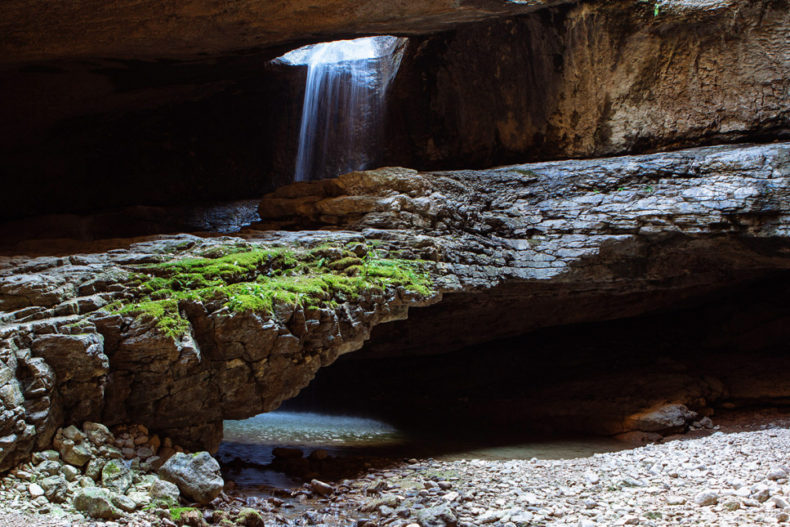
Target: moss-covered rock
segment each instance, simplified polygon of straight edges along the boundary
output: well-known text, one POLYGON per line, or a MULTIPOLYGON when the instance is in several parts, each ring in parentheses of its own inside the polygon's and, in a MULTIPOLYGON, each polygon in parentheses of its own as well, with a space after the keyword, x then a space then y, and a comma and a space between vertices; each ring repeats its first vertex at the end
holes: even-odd
POLYGON ((264 522, 263 518, 259 512, 254 509, 249 508, 245 508, 240 511, 238 516, 236 520, 236 524, 240 526, 249 527, 264 527, 264 522))
POLYGON ((184 302, 193 301, 225 307, 234 312, 254 312, 273 314, 278 304, 306 307, 334 306, 340 302, 356 299, 365 290, 399 287, 426 296, 432 295, 432 284, 423 262, 378 255, 374 248, 360 242, 348 246, 326 244, 311 250, 294 247, 265 248, 252 246, 236 247, 229 253, 216 250, 202 251, 202 257, 188 256, 161 263, 138 266, 130 278, 131 298, 111 305, 108 310, 153 322, 159 331, 173 338, 178 338, 190 332, 190 324, 182 312, 184 302))

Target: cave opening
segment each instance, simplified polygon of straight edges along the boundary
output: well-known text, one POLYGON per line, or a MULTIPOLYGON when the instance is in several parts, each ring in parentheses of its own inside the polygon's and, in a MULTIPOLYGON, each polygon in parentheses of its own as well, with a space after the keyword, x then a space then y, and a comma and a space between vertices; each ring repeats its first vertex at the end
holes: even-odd
POLYGON ((550 306, 523 288, 508 298, 501 293, 475 293, 412 311, 408 320, 377 326, 364 349, 341 357, 336 363, 321 370, 309 386, 275 412, 244 421, 227 422, 220 454, 229 476, 242 485, 280 485, 324 472, 323 476, 340 478, 363 469, 366 462, 431 456, 440 459, 565 459, 618 450, 647 442, 706 435, 717 429, 739 427, 744 416, 750 425, 788 418, 790 395, 783 377, 790 365, 785 343, 790 335, 790 313, 784 301, 790 277, 786 271, 748 274, 716 287, 676 293, 659 307, 650 293, 626 299, 606 295, 569 295, 569 302, 559 306, 554 295, 550 306), (526 310, 551 312, 554 323, 544 318, 543 326, 527 331, 512 313, 526 310), (307 457, 288 460, 274 455, 277 447, 303 450, 307 457), (679 408, 689 410, 678 422, 655 415, 679 408), (602 321, 591 306, 605 304, 612 310, 602 321), (329 461, 310 456, 317 450, 327 454, 329 461), (331 464, 331 460, 350 458, 358 461, 331 464), (498 320, 500 327, 485 330, 498 320))

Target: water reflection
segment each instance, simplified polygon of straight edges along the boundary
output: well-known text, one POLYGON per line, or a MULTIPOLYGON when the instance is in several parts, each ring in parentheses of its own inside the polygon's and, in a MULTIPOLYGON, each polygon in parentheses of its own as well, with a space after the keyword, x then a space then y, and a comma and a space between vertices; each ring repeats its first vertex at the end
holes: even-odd
POLYGON ((596 453, 614 451, 624 448, 624 444, 608 438, 596 437, 570 438, 551 438, 522 435, 503 435, 494 430, 465 430, 462 426, 432 430, 428 427, 418 431, 405 431, 379 420, 361 417, 323 414, 310 412, 276 411, 240 421, 226 421, 223 441, 218 456, 233 480, 241 486, 266 485, 283 488, 298 486, 299 482, 272 470, 270 465, 274 459, 273 450, 278 447, 293 447, 301 449, 307 457, 316 449, 326 450, 330 456, 339 458, 361 456, 393 459, 433 457, 442 460, 475 459, 498 460, 527 459, 566 459, 590 456, 596 453))

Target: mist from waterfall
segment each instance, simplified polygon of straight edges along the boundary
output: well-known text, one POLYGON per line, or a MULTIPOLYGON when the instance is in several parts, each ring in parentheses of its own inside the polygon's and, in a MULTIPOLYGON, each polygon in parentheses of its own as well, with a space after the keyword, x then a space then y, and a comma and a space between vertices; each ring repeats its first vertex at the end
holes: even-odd
POLYGON ((300 127, 298 150, 295 166, 294 181, 305 181, 336 176, 347 172, 368 168, 381 154, 387 90, 400 62, 399 38, 385 36, 330 42, 304 47, 284 55, 279 61, 289 64, 307 66, 307 75, 300 127))

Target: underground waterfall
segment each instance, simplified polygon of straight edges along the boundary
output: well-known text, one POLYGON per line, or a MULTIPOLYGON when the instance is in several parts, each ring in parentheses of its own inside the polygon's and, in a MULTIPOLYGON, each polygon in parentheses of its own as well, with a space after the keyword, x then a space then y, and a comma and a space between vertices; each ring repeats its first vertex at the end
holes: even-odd
POLYGON ((352 171, 368 168, 378 160, 382 145, 388 86, 398 71, 402 53, 401 38, 386 36, 379 36, 322 43, 297 49, 278 59, 282 64, 307 67, 305 88, 294 177, 294 181, 306 181, 336 176, 352 171))

